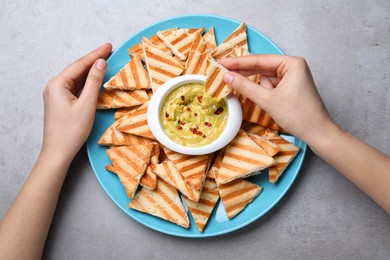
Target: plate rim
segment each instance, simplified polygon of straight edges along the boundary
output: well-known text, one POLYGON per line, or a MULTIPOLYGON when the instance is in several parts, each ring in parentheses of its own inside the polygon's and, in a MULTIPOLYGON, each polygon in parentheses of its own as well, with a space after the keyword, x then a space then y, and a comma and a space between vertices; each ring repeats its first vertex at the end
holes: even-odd
MULTIPOLYGON (((136 216, 130 215, 129 212, 125 211, 119 203, 113 197, 103 184, 97 173, 98 172, 94 164, 91 163, 92 160, 91 149, 89 145, 91 139, 89 134, 86 142, 86 146, 89 162, 90 165, 100 185, 108 196, 121 210, 123 212, 139 223, 151 229, 161 233, 178 237, 191 238, 203 238, 219 236, 236 231, 254 222, 271 211, 274 207, 285 195, 290 189, 292 185, 295 181, 300 171, 307 152, 307 144, 300 139, 294 136, 294 138, 297 138, 301 144, 300 151, 299 153, 303 153, 301 157, 294 159, 299 159, 296 172, 287 184, 285 189, 280 194, 263 212, 249 219, 238 225, 228 229, 206 234, 204 233, 195 234, 191 233, 186 234, 162 229, 145 222, 140 219, 136 216)), ((197 18, 204 17, 221 19, 240 24, 242 22, 238 20, 224 16, 208 14, 188 14, 184 15, 179 15, 160 20, 146 26, 138 30, 126 39, 111 53, 114 54, 117 50, 122 48, 130 39, 143 31, 158 24, 168 22, 175 19, 192 18, 197 18)), ((269 38, 261 32, 246 23, 246 26, 260 35, 277 50, 280 54, 284 55, 284 52, 269 38)), ((112 54, 107 60, 108 63, 112 57, 112 54)), ((188 218, 192 218, 191 213, 188 218)))

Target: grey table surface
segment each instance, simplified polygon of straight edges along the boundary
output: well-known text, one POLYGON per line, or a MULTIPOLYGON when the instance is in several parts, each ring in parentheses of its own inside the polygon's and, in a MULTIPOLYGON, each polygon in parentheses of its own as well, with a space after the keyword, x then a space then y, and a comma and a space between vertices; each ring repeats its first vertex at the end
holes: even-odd
MULTIPOLYGON (((111 42, 116 47, 138 30, 154 22, 173 16, 191 13, 205 13, 221 15, 244 21, 269 37, 287 54, 304 56, 308 61, 320 92, 332 117, 345 129, 386 153, 390 154, 390 1, 308 1, 209 1, 205 0, 181 1, 97 1, 83 2, 78 0, 60 1, 1 1, 0 3, 0 110, 1 115, 0 128, 0 218, 4 215, 30 171, 38 155, 42 141, 43 115, 42 90, 46 82, 77 58, 105 42, 111 42)), ((245 228, 227 235, 205 239, 184 239, 161 234, 138 223, 122 212, 104 192, 94 175, 83 147, 72 164, 63 188, 44 253, 45 259, 259 259, 390 259, 390 217, 369 198, 330 166, 309 151, 296 181, 281 202, 262 218, 245 228)))

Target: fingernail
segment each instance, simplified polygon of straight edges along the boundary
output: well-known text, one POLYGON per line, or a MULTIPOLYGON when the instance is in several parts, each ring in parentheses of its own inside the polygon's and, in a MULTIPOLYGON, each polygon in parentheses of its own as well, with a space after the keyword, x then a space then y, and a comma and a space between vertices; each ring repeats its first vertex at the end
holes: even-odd
POLYGON ((96 66, 98 70, 103 71, 105 70, 106 66, 106 61, 102 59, 99 59, 97 62, 96 66))
POLYGON ((228 72, 227 71, 224 75, 223 79, 225 82, 226 83, 230 85, 232 83, 233 79, 234 78, 232 74, 228 72))

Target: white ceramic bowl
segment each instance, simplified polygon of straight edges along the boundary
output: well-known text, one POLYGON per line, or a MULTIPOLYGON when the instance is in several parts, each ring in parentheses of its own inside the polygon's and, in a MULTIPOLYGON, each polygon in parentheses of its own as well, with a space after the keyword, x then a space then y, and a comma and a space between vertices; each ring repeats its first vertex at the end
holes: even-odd
POLYGON ((160 143, 170 149, 183 154, 196 155, 208 154, 216 151, 227 145, 236 135, 241 127, 242 119, 242 110, 239 102, 235 95, 231 94, 224 98, 228 109, 228 119, 224 130, 218 138, 211 143, 207 145, 196 147, 189 147, 178 144, 167 136, 161 125, 160 117, 161 109, 163 101, 171 91, 185 84, 192 83, 205 83, 205 76, 197 75, 186 75, 174 78, 168 81, 158 88, 156 92, 153 95, 148 106, 147 119, 150 130, 160 143))

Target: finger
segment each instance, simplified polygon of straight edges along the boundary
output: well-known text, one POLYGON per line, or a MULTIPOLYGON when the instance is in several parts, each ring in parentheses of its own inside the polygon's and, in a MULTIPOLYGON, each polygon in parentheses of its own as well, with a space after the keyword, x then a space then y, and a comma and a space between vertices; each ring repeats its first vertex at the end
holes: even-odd
POLYGON ((225 58, 217 61, 222 65, 229 70, 233 70, 237 71, 239 70, 264 71, 268 71, 275 72, 280 65, 288 60, 289 56, 282 55, 268 54, 259 54, 257 55, 249 55, 240 57, 236 57, 225 58))
POLYGON ((251 81, 245 77, 237 73, 233 72, 226 72, 223 79, 224 79, 225 83, 227 84, 240 93, 247 97, 249 97, 256 103, 262 103, 263 100, 268 99, 268 97, 271 93, 271 90, 267 88, 255 83, 251 81))
POLYGON ((58 77, 67 79, 68 80, 72 80, 73 82, 77 82, 81 78, 87 74, 91 67, 95 62, 98 59, 103 58, 103 59, 107 57, 111 53, 112 47, 111 43, 107 43, 86 55, 82 57, 67 67, 63 72, 58 75, 58 77))
POLYGON ((277 73, 274 71, 255 70, 254 70, 229 70, 235 72, 247 77, 250 76, 258 74, 262 74, 261 75, 274 77, 277 76, 277 73))
POLYGON ((79 101, 84 104, 90 105, 96 108, 96 104, 99 91, 102 84, 106 69, 107 65, 106 61, 103 59, 99 59, 94 63, 89 72, 83 89, 80 95, 79 101))
POLYGON ((259 84, 264 87, 269 89, 273 89, 274 87, 273 83, 272 82, 269 77, 263 77, 263 75, 260 79, 260 83, 259 84))

